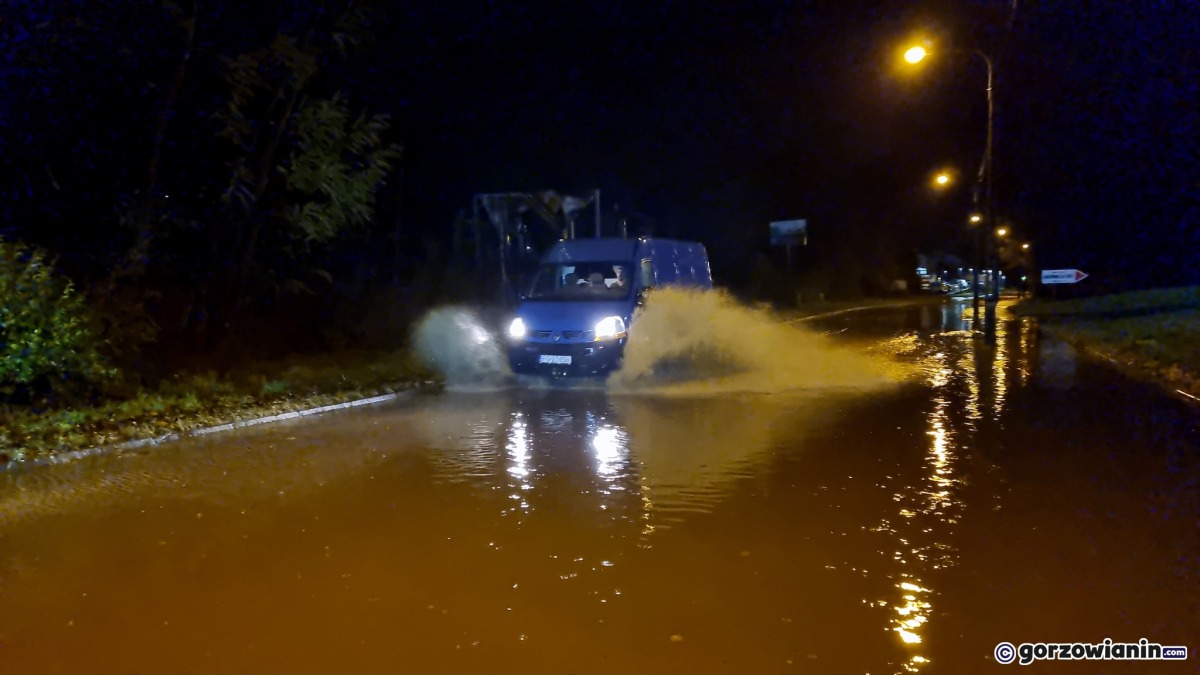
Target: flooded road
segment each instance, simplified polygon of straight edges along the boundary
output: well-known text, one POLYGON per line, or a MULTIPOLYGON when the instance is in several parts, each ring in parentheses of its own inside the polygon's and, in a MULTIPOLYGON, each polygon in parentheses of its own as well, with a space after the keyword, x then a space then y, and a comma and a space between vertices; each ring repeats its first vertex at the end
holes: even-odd
POLYGON ((1021 672, 1196 672, 1200 632, 1200 410, 1148 386, 1124 381, 1017 319, 1003 324, 995 348, 974 339, 959 304, 843 314, 808 326, 869 358, 904 364, 905 375, 886 387, 822 386, 765 393, 698 386, 682 393, 515 387, 416 397, 395 404, 176 443, 134 455, 97 458, 0 474, 0 672, 825 673, 967 673, 1003 671, 992 655, 998 642, 1139 641, 1191 647, 1188 662, 1037 663, 1021 672))

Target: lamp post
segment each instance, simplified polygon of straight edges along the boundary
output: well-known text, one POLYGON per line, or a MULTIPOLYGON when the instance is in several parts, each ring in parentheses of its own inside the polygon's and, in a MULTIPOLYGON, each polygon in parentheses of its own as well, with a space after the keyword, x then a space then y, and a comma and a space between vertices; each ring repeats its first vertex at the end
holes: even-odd
MULTIPOLYGON (((991 303, 989 305, 989 313, 988 320, 989 324, 994 323, 995 317, 995 308, 999 298, 1001 287, 1001 241, 1011 233, 1008 227, 997 227, 994 232, 994 236, 992 240, 993 259, 991 303)), ((989 337, 994 337, 993 333, 988 332, 989 337)))
MULTIPOLYGON (((1036 265, 1034 264, 1032 247, 1030 242, 1024 242, 1021 247, 1023 252, 1021 259, 1021 265, 1028 275, 1036 272, 1036 265)), ((1031 285, 1031 284, 1025 283, 1022 289, 1023 298, 1031 285)), ((1028 293, 1032 298, 1032 292, 1028 293)))
POLYGON ((977 227, 970 231, 975 261, 975 265, 972 269, 972 323, 973 329, 979 325, 979 282, 980 270, 983 263, 981 259, 978 227, 983 220, 983 216, 976 212, 971 215, 968 220, 971 225, 977 227))
MULTIPOLYGON (((982 59, 986 67, 987 81, 986 89, 987 101, 987 119, 985 147, 978 172, 974 198, 977 206, 981 206, 980 220, 978 221, 980 233, 991 231, 993 222, 991 197, 994 124, 994 69, 992 59, 981 50, 975 49, 968 52, 982 59), (981 191, 983 196, 981 205, 980 196, 981 191)), ((995 341, 995 325, 996 305, 999 295, 999 274, 993 274, 993 293, 986 298, 985 336, 989 342, 995 341)), ((929 56, 930 52, 922 46, 912 46, 904 52, 904 60, 911 64, 917 64, 929 56)), ((978 308, 978 278, 976 273, 973 286, 973 307, 978 308)), ((994 257, 995 245, 988 236, 987 245, 989 249, 985 256, 994 257)), ((950 50, 950 53, 964 53, 965 50, 950 50)), ((973 216, 971 222, 976 222, 973 216)))
MULTIPOLYGON (((983 223, 987 228, 993 224, 992 203, 991 195, 992 189, 992 167, 994 127, 994 96, 993 92, 994 72, 992 60, 980 50, 974 50, 973 53, 983 59, 987 72, 987 124, 985 148, 977 179, 982 183, 984 196, 983 202, 984 218, 983 223)), ((997 272, 993 277, 993 293, 986 305, 985 328, 985 338, 989 342, 994 342, 996 338, 996 306, 999 296, 999 276, 997 272)), ((995 251, 994 242, 991 249, 995 251)))

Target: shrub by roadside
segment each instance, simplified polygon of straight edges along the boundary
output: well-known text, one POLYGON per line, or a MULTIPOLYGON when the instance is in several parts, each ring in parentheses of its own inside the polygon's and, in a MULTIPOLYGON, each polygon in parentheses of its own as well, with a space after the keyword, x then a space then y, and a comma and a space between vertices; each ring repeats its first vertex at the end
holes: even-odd
POLYGON ((52 264, 40 250, 0 238, 0 400, 33 400, 64 393, 75 394, 114 378, 117 373, 102 356, 94 319, 70 281, 54 271, 52 264))

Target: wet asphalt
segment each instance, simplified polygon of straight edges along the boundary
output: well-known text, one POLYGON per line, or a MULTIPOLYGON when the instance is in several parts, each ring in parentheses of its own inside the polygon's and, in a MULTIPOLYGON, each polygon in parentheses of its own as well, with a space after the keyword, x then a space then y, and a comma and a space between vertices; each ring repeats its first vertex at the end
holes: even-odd
POLYGON ((850 349, 905 365, 905 378, 884 387, 805 387, 760 393, 694 388, 686 394, 520 386, 419 396, 391 404, 183 441, 121 456, 102 456, 0 474, 0 672, 811 673, 1196 672, 1200 641, 1200 409, 1150 384, 1131 382, 1064 343, 1040 335, 1033 320, 1005 318, 994 347, 974 335, 963 304, 848 313, 806 324, 850 349), (1139 640, 1192 647, 1188 662, 999 665, 993 655, 997 643, 1139 640))

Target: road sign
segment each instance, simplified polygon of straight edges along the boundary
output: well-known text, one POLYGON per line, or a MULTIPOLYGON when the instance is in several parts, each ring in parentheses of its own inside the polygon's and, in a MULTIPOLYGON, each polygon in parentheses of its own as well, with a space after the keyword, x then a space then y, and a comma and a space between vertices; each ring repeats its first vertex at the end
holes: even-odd
POLYGON ((1042 270, 1041 279, 1041 284, 1073 284, 1087 277, 1087 273, 1074 269, 1064 269, 1060 270, 1042 270))
POLYGON ((769 222, 770 236, 770 245, 777 246, 807 245, 807 219, 798 219, 797 220, 777 221, 769 222))

